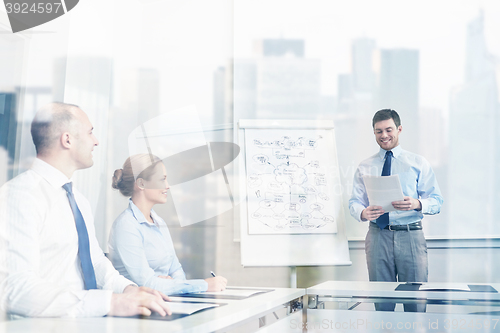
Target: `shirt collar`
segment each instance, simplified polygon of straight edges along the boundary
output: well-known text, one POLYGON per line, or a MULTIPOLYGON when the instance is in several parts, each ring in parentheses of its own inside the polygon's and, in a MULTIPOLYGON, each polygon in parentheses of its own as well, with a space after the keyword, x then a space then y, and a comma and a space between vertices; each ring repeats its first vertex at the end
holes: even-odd
MULTIPOLYGON (((131 209, 132 213, 137 221, 137 222, 142 223, 150 224, 146 219, 144 215, 141 211, 133 202, 131 198, 129 200, 129 208, 131 209)), ((151 216, 153 220, 157 225, 164 224, 166 223, 156 214, 156 213, 152 208, 151 212, 151 216)))
MULTIPOLYGON (((398 158, 402 151, 402 149, 400 145, 399 145, 391 149, 394 158, 398 158)), ((379 156, 381 160, 383 160, 385 159, 385 155, 387 151, 381 148, 380 148, 379 152, 379 156)))
POLYGON ((68 179, 66 175, 59 170, 48 163, 36 157, 31 167, 31 169, 34 171, 46 180, 50 184, 56 188, 61 187, 65 184, 72 181, 72 179, 68 179))

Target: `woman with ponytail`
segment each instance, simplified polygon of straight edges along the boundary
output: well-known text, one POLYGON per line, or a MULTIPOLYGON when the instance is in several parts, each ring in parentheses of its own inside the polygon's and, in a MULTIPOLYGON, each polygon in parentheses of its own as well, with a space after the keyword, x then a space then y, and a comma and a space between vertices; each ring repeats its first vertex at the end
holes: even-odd
POLYGON ((175 252, 172 240, 166 222, 152 210, 154 205, 166 203, 169 188, 165 166, 158 157, 148 154, 140 154, 129 157, 125 162, 123 168, 115 171, 113 176, 112 187, 119 190, 125 197, 130 197, 128 208, 117 217, 113 224, 110 235, 109 242, 110 259, 115 267, 120 273, 140 286, 146 286, 160 291, 167 294, 189 293, 207 291, 221 291, 225 289, 227 280, 221 276, 205 279, 186 280, 185 274, 175 252))

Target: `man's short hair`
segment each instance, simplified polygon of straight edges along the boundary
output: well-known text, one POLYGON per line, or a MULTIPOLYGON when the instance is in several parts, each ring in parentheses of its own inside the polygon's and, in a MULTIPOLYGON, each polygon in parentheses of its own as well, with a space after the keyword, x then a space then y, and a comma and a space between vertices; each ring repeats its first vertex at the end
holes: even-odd
POLYGON ((400 118, 398 114, 395 110, 389 109, 383 109, 378 111, 377 111, 374 116, 372 122, 372 126, 374 129, 375 124, 380 121, 388 120, 389 119, 393 119, 397 129, 401 124, 400 118))
POLYGON ((37 154, 45 153, 57 140, 64 131, 71 131, 75 117, 72 111, 77 105, 58 102, 53 102, 39 109, 35 116, 31 125, 31 133, 37 154))

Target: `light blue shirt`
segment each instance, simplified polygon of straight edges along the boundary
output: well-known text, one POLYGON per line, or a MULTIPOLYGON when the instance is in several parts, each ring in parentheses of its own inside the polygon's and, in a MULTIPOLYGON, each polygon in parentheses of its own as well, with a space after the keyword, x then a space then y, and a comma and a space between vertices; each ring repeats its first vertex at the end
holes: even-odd
POLYGON ((207 281, 201 279, 191 280, 186 280, 185 274, 177 257, 167 225, 152 209, 151 214, 154 224, 149 223, 135 204, 130 199, 128 208, 117 217, 113 224, 109 239, 109 256, 115 268, 124 276, 139 285, 149 287, 160 291, 168 295, 206 291, 208 287, 207 281), (173 277, 173 279, 158 278, 160 275, 173 277))
MULTIPOLYGON (((399 146, 392 149, 393 155, 391 170, 391 175, 399 174, 399 176, 404 196, 409 196, 419 200, 422 206, 421 211, 414 210, 408 211, 397 211, 389 212, 389 223, 392 225, 404 225, 417 222, 423 219, 423 214, 427 214, 431 215, 439 213, 443 202, 443 198, 433 171, 427 160, 421 156, 404 150, 399 146)), ((382 170, 385 159, 386 150, 381 148, 378 153, 361 162, 354 176, 352 196, 349 202, 349 207, 351 215, 360 222, 361 220, 361 214, 364 209, 369 206, 369 202, 363 180, 363 175, 381 176, 382 170)))

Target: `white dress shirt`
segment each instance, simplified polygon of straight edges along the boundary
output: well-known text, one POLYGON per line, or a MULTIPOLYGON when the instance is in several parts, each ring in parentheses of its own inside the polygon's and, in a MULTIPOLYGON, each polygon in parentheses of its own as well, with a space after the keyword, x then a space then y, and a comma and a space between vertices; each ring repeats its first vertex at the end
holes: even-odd
POLYGON ((2 310, 14 315, 49 317, 57 316, 70 317, 103 316, 109 313, 112 293, 122 293, 125 287, 134 283, 119 275, 100 248, 95 235, 94 222, 89 201, 73 186, 75 199, 85 221, 89 237, 91 257, 96 277, 98 290, 84 290, 84 284, 78 252, 78 237, 73 214, 66 193, 62 186, 71 180, 58 170, 40 159, 36 159, 31 169, 13 179, 0 188, 0 293, 2 310))
MULTIPOLYGON (((404 150, 399 145, 392 149, 393 156, 391 168, 391 175, 398 175, 401 183, 403 194, 419 200, 422 207, 420 211, 415 210, 405 211, 398 210, 389 212, 389 221, 390 225, 404 225, 413 223, 423 220, 424 214, 429 215, 439 214, 443 202, 443 198, 434 173, 428 161, 421 156, 404 150)), ((386 150, 380 148, 378 153, 361 162, 354 176, 352 196, 349 202, 349 207, 351 215, 360 222, 361 220, 361 214, 364 209, 370 205, 363 179, 364 175, 380 176, 385 162, 386 150)))

